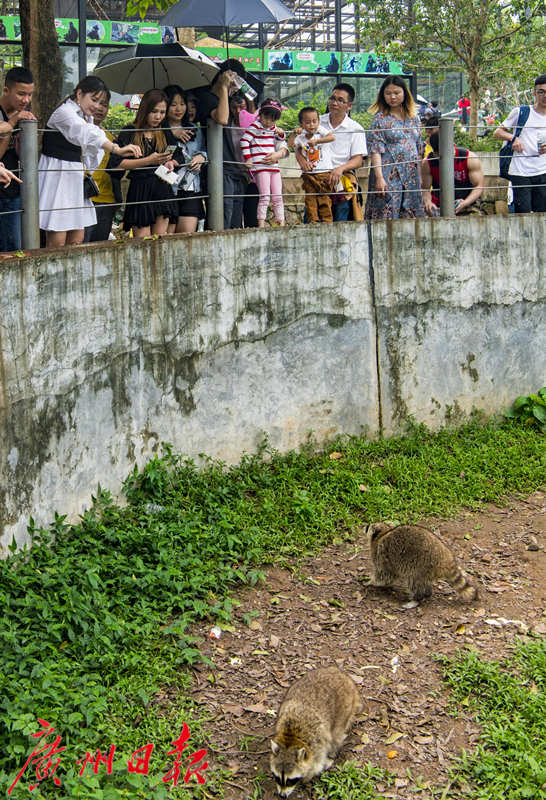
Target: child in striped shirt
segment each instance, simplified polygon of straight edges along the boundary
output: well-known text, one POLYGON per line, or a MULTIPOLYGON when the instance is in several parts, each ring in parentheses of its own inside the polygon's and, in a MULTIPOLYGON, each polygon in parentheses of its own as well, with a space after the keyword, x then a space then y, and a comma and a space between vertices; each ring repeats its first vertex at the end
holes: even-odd
POLYGON ((282 181, 279 167, 277 162, 288 155, 288 148, 285 142, 285 135, 283 130, 276 127, 276 123, 281 116, 282 110, 280 103, 272 98, 267 98, 262 103, 259 110, 258 118, 250 125, 241 138, 240 144, 242 153, 246 163, 253 175, 259 191, 259 200, 257 213, 258 227, 264 228, 267 211, 271 196, 275 219, 281 226, 285 226, 284 209, 282 194, 282 181))

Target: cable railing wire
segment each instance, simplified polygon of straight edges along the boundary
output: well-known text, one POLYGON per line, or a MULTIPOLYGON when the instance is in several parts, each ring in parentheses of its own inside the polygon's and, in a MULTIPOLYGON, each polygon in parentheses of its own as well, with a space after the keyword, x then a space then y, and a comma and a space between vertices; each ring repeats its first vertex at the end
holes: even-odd
MULTIPOLYGON (((186 198, 180 197, 173 192, 172 198, 164 198, 160 200, 130 201, 93 204, 101 207, 114 206, 121 208, 133 205, 152 205, 156 203, 173 202, 183 202, 186 198)), ((326 195, 332 197, 343 195, 350 196, 355 193, 347 190, 333 189, 329 192, 306 192, 302 190, 297 192, 281 192, 284 198, 302 198, 306 196, 322 196, 326 195)), ((82 165, 81 169, 74 169, 73 173, 117 172, 130 173, 143 170, 149 170, 157 164, 136 167, 130 170, 118 167, 105 167, 88 170, 82 165)), ((408 164, 421 164, 422 158, 382 162, 381 168, 402 166, 408 164)), ((529 155, 514 151, 511 155, 503 156, 497 151, 491 151, 500 158, 508 158, 514 159, 525 158, 537 158, 544 154, 537 153, 529 155)), ((226 161, 222 164, 241 167, 243 172, 259 165, 244 161, 226 161)), ((420 188, 410 189, 405 188, 397 190, 389 186, 389 193, 418 193, 429 190, 420 188)), ((295 166, 283 165, 283 172, 297 172, 302 178, 305 173, 299 164, 295 166)), ((53 209, 40 209, 40 211, 68 211, 89 208, 87 203, 85 206, 71 206, 53 209)), ((506 190, 508 183, 499 184, 483 187, 486 191, 499 189, 506 190)), ((226 198, 240 197, 244 198, 258 196, 254 192, 234 195, 224 194, 226 198)), ((418 130, 422 132, 428 127, 424 124, 419 126, 405 125, 404 130, 418 130)), ((500 125, 486 126, 464 126, 469 129, 473 128, 486 129, 486 132, 497 129, 500 125)), ((361 135, 363 131, 340 131, 337 135, 348 136, 361 135)), ((22 214, 22 210, 0 211, 0 216, 22 214)), ((244 131, 248 129, 233 125, 221 127, 228 130, 244 131)), ((62 168, 45 169, 41 167, 37 172, 63 172, 62 168)), ((132 130, 125 127, 121 128, 103 129, 111 133, 132 130)), ((209 198, 209 194, 192 195, 192 199, 205 200, 209 198)), ((177 130, 195 131, 195 127, 177 126, 177 130)), ((147 129, 132 129, 136 132, 158 131, 157 127, 147 129)), ((535 188, 542 187, 541 183, 526 184, 526 188, 535 188)), ((368 188, 366 194, 384 194, 380 191, 368 188)), ((284 131, 287 138, 301 128, 284 131)), ((362 128, 367 133, 380 130, 376 128, 362 128)), ((15 174, 24 174, 24 169, 15 169, 15 174)), ((530 126, 526 128, 543 129, 543 126, 530 126)), ((39 132, 45 132, 52 129, 38 129, 39 132)), ((180 148, 187 144, 180 140, 180 148)), ((205 160, 201 166, 209 164, 209 160, 205 160)), ((173 130, 169 128, 162 128, 161 131, 173 130)), ((189 165, 187 161, 181 168, 189 165)), ((15 132, 21 130, 16 127, 15 132)), ((370 165, 370 170, 375 168, 370 165)))

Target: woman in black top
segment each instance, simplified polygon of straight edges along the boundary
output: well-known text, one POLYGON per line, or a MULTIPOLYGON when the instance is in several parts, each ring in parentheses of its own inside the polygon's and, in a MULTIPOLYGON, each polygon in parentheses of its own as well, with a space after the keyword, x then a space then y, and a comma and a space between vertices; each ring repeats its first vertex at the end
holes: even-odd
POLYGON ((177 213, 169 219, 169 233, 196 232, 199 219, 204 219, 204 210, 202 197, 201 168, 207 159, 206 148, 202 129, 188 118, 186 95, 178 85, 170 85, 163 89, 168 99, 167 114, 165 124, 168 144, 177 147, 172 156, 177 164, 176 170, 180 179, 177 194, 179 199, 177 213))
POLYGON ((164 93, 159 90, 154 89, 146 92, 143 96, 133 124, 123 129, 116 140, 122 146, 129 143, 139 144, 142 152, 142 158, 119 158, 112 155, 108 167, 129 170, 130 185, 127 196, 123 227, 125 231, 133 230, 134 238, 142 238, 148 235, 167 233, 169 217, 177 213, 176 205, 171 186, 154 174, 159 165, 164 165, 171 172, 175 164, 162 127, 167 109, 167 99, 164 93))

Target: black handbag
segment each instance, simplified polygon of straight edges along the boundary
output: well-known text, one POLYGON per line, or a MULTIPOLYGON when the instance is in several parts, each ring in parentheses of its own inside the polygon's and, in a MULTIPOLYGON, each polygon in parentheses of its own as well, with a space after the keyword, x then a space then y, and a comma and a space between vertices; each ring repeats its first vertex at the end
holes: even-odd
POLYGON ((85 175, 83 185, 84 199, 90 199, 99 195, 100 191, 99 188, 93 178, 89 175, 85 175))

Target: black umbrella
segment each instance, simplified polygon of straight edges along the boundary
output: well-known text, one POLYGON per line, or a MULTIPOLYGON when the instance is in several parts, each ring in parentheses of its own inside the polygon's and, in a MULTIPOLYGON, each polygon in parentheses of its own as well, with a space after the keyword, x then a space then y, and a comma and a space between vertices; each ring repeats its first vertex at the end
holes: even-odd
POLYGON ((264 22, 276 22, 293 17, 292 11, 279 0, 179 0, 161 19, 161 25, 180 27, 219 27, 226 28, 233 25, 264 22))
POLYGON ((96 66, 94 73, 103 80, 110 89, 121 94, 129 94, 143 92, 152 88, 161 88, 169 84, 176 84, 187 90, 208 85, 217 73, 219 69, 217 65, 203 53, 176 43, 172 44, 141 44, 118 51, 106 54, 96 66))
POLYGON ((228 42, 227 35, 227 29, 233 25, 252 23, 267 23, 278 22, 293 17, 292 11, 279 0, 179 0, 161 19, 161 24, 166 26, 181 27, 220 27, 226 29, 226 42, 228 42))

